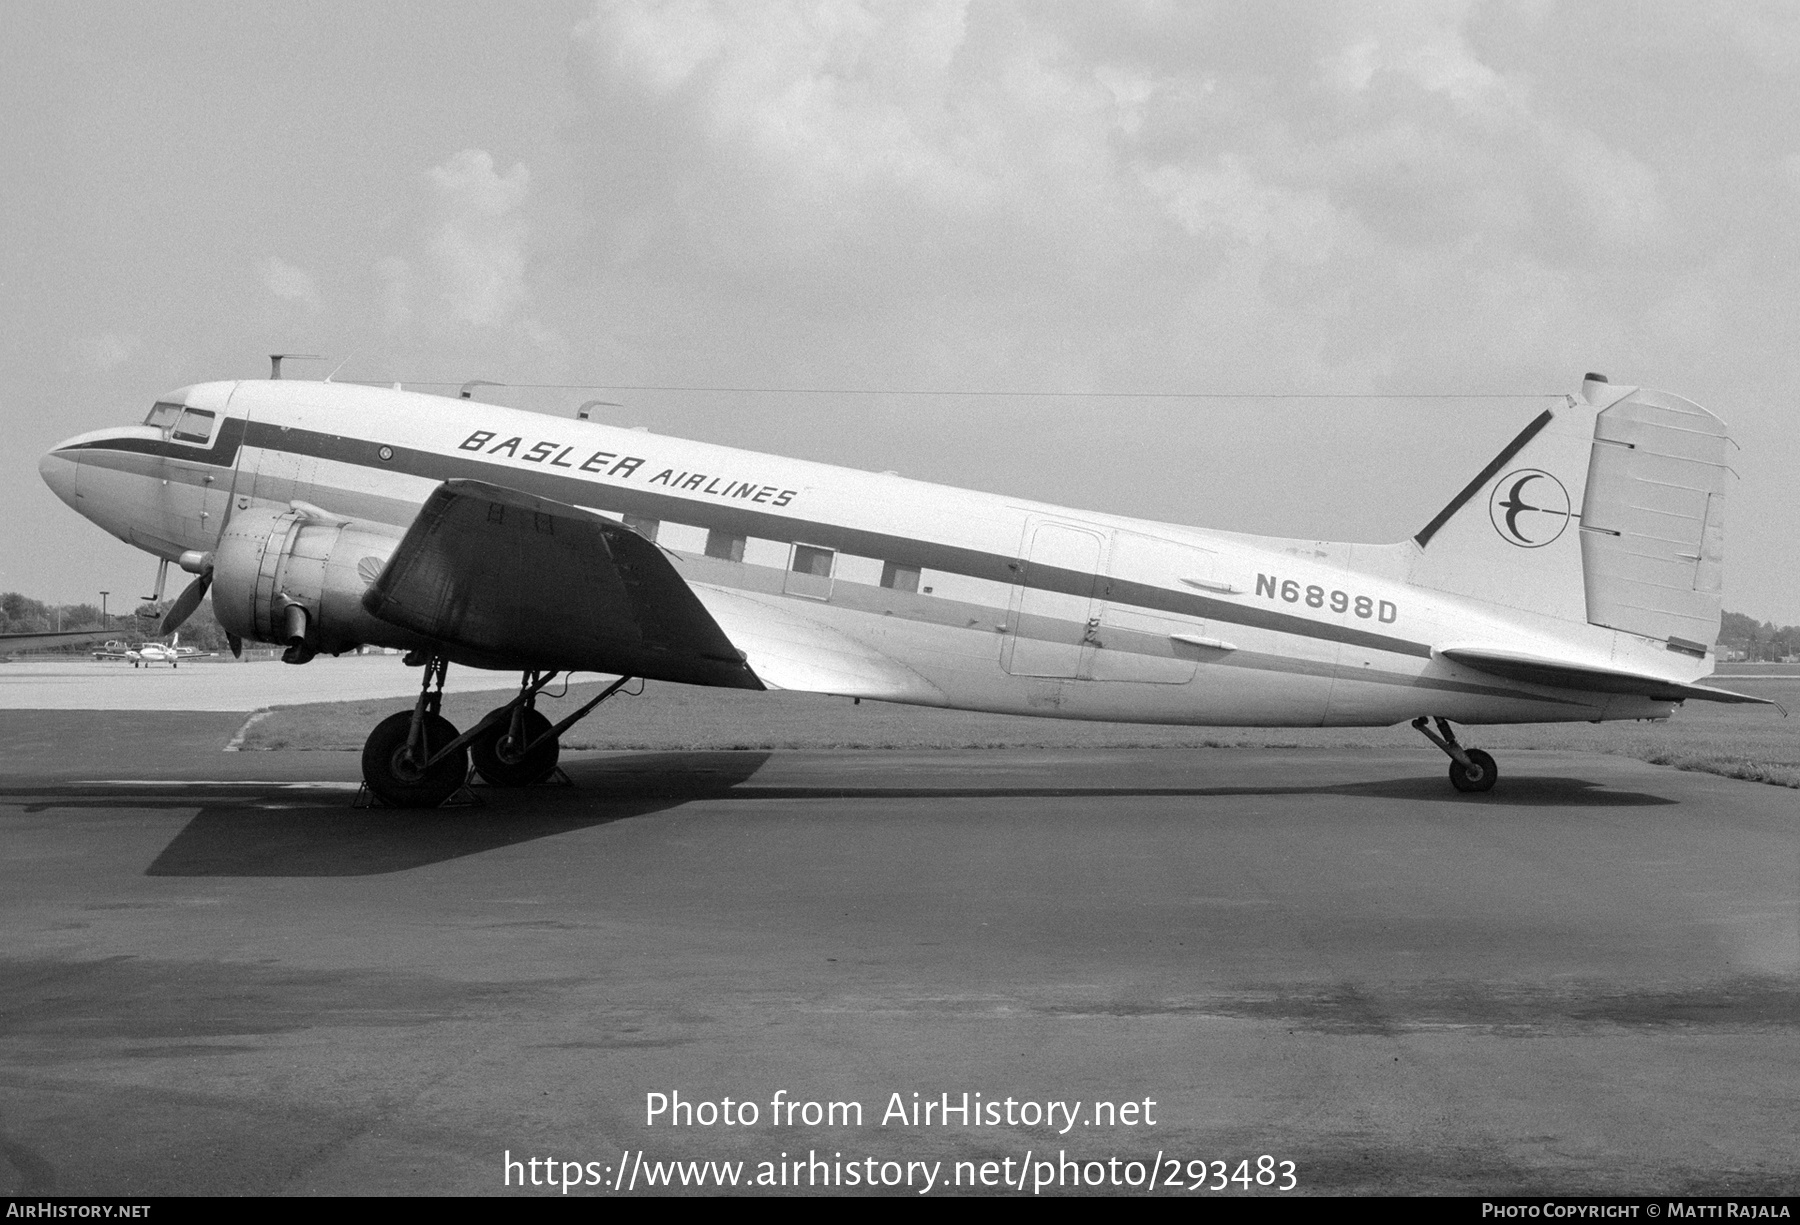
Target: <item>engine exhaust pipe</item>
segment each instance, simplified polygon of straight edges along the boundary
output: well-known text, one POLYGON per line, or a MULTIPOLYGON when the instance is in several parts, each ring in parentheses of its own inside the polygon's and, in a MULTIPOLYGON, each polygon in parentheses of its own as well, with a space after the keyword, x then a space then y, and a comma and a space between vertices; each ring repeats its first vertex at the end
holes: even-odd
POLYGON ((282 657, 283 662, 291 664, 305 664, 317 653, 306 641, 308 626, 308 612, 304 605, 293 601, 286 605, 283 611, 283 636, 288 646, 282 657))

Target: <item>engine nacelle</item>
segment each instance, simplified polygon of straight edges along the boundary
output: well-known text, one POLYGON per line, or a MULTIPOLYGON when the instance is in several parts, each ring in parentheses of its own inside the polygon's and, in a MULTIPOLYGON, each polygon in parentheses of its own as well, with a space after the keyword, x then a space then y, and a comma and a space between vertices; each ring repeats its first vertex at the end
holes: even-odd
POLYGON ((426 639, 369 615, 362 607, 361 596, 382 570, 403 536, 403 530, 384 525, 344 520, 315 510, 297 508, 284 511, 262 509, 236 513, 225 527, 214 553, 212 594, 215 615, 224 629, 243 638, 290 645, 290 662, 301 662, 318 652, 337 654, 363 644, 411 649, 431 646, 426 639))

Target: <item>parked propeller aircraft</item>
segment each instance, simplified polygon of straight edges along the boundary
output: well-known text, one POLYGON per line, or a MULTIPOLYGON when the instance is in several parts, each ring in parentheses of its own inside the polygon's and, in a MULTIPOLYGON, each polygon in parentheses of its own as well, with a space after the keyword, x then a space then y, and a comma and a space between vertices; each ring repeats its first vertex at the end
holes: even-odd
POLYGON ((193 647, 183 647, 179 645, 180 634, 176 631, 168 644, 152 641, 145 642, 134 649, 144 667, 157 663, 168 663, 171 667, 178 668, 180 661, 210 655, 193 647))
POLYGON ((1588 376, 1580 394, 1537 416, 1411 539, 1383 545, 1260 537, 1131 519, 401 390, 281 379, 195 384, 158 400, 143 424, 72 437, 42 458, 41 475, 62 500, 116 536, 196 575, 161 627, 172 632, 211 589, 217 618, 232 637, 284 644, 290 664, 368 644, 402 648, 423 671, 418 701, 373 728, 362 757, 368 787, 391 805, 438 805, 476 768, 494 784, 528 785, 554 769, 560 735, 633 677, 745 689, 790 689, 924 705, 1066 718, 1205 725, 1413 725, 1447 754, 1457 790, 1487 791, 1498 776, 1493 758, 1458 741, 1451 724, 1665 719, 1683 701, 1762 702, 1704 684, 1719 626, 1726 428, 1689 400, 1588 376), (438 713, 450 664, 521 672, 519 694, 461 734, 438 713), (533 705, 554 675, 574 669, 621 678, 555 727, 533 705))
POLYGON ((135 667, 165 662, 176 668, 180 661, 211 656, 212 652, 205 652, 191 646, 185 647, 179 645, 179 632, 167 644, 151 641, 132 643, 119 640, 108 641, 103 647, 91 653, 96 661, 129 661, 135 667))

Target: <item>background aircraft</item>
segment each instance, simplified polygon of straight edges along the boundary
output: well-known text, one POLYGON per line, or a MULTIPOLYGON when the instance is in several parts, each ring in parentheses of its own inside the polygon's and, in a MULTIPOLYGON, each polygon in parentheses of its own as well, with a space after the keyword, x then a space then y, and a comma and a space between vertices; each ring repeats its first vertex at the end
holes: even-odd
POLYGON ((180 661, 210 656, 211 652, 202 652, 192 647, 180 647, 179 642, 180 635, 177 631, 167 644, 154 641, 147 641, 136 647, 133 652, 137 657, 133 666, 140 662, 146 666, 158 663, 166 663, 173 667, 178 667, 180 661))
POLYGON ((368 786, 390 804, 436 805, 462 783, 470 759, 491 782, 529 784, 554 768, 558 736, 625 681, 554 727, 534 707, 537 692, 568 669, 745 689, 780 688, 1051 717, 1226 725, 1380 725, 1409 720, 1451 758, 1450 781, 1465 792, 1494 786, 1493 758, 1460 744, 1450 724, 1663 718, 1684 700, 1760 701, 1704 685, 1719 624, 1727 438, 1724 423, 1686 399, 1588 377, 1579 395, 1535 418, 1411 539, 1386 545, 1257 537, 1125 518, 398 390, 283 380, 197 384, 158 400, 143 425, 79 435, 45 455, 39 469, 60 497, 106 530, 196 575, 160 627, 172 632, 212 590, 216 616, 231 636, 285 644, 290 664, 368 644, 403 648, 423 671, 419 700, 372 730, 362 760, 368 786), (449 664, 520 671, 520 693, 463 734, 438 714, 449 664))

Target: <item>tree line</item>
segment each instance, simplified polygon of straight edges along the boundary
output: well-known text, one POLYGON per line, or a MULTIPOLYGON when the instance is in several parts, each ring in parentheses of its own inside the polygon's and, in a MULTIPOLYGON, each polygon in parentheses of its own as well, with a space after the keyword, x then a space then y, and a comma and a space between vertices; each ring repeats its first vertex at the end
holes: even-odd
POLYGON ((1779 661, 1800 655, 1800 626, 1775 626, 1770 621, 1759 622, 1745 615, 1728 611, 1723 613, 1719 644, 1722 655, 1725 648, 1741 652, 1746 660, 1779 661))
MULTIPOLYGON (((141 602, 127 612, 108 605, 105 621, 98 603, 50 604, 13 591, 0 594, 0 633, 40 633, 61 630, 103 630, 131 644, 155 637, 155 630, 174 597, 158 602, 141 602)), ((181 628, 182 642, 207 650, 227 649, 226 636, 213 614, 209 601, 203 601, 181 628)), ((91 644, 68 650, 86 654, 91 644)))

